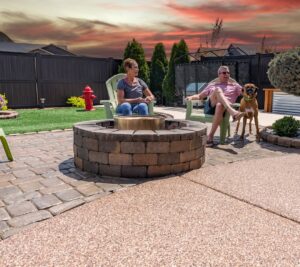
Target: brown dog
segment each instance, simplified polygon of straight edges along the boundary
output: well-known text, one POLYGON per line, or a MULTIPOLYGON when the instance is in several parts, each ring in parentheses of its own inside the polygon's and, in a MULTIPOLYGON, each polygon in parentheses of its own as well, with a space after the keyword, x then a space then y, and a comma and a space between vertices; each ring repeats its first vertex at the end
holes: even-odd
MULTIPOLYGON (((257 91, 258 89, 254 84, 250 83, 246 83, 242 89, 242 91, 243 97, 240 102, 240 106, 239 111, 246 113, 243 117, 243 125, 242 132, 240 138, 240 139, 244 139, 245 131, 247 120, 248 119, 250 119, 249 124, 249 133, 252 134, 252 125, 251 125, 253 118, 254 117, 256 129, 256 138, 259 142, 260 136, 258 122, 258 105, 256 97, 257 97, 257 91)), ((238 133, 239 126, 240 122, 240 120, 238 120, 235 133, 238 133)))

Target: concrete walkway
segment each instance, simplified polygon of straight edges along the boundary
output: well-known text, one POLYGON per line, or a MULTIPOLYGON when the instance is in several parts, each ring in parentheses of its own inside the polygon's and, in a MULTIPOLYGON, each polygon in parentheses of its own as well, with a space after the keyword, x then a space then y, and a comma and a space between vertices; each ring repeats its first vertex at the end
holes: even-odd
MULTIPOLYGON (((77 171, 73 166, 72 131, 63 131, 28 135, 8 136, 16 160, 12 163, 5 161, 4 152, 0 149, 0 235, 4 240, 0 241, 0 266, 175 266, 232 265, 255 266, 300 266, 300 179, 299 150, 285 148, 261 142, 255 142, 253 136, 247 136, 246 142, 239 142, 235 136, 229 139, 229 144, 206 150, 206 162, 203 168, 177 176, 152 181, 128 179, 106 179, 77 171)), ((166 108, 156 111, 171 113, 177 118, 184 118, 184 110, 166 108)), ((271 123, 262 119, 260 125, 271 123)))

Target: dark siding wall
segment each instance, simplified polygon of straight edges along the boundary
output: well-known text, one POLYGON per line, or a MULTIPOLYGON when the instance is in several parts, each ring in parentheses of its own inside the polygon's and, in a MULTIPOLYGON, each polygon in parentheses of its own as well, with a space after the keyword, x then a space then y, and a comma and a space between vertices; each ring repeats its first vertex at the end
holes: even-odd
POLYGON ((97 97, 94 103, 99 103, 99 99, 108 99, 105 82, 108 78, 117 73, 117 70, 119 62, 111 58, 107 59, 94 58, 70 56, 60 56, 33 54, 12 53, 0 53, 0 93, 5 93, 9 102, 9 107, 13 108, 28 107, 35 107, 39 106, 39 98, 46 98, 45 106, 64 106, 68 97, 73 96, 80 96, 85 86, 88 85, 94 90, 94 93, 97 97))

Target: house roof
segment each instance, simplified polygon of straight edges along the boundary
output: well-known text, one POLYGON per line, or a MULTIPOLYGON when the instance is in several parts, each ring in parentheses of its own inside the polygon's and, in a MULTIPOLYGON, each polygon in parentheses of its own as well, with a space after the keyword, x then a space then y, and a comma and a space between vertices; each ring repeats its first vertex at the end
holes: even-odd
POLYGON ((8 36, 4 33, 2 32, 0 32, 0 42, 13 42, 13 40, 8 36))
POLYGON ((227 49, 228 53, 227 52, 226 56, 234 55, 232 56, 245 55, 255 55, 257 52, 257 47, 252 46, 254 45, 250 45, 242 44, 232 43, 232 45, 231 43, 227 49))
POLYGON ((74 54, 61 47, 51 44, 50 45, 40 44, 19 43, 5 42, 0 42, 0 51, 7 52, 11 52, 30 53, 34 53, 36 52, 44 54, 59 55, 74 55, 74 54))

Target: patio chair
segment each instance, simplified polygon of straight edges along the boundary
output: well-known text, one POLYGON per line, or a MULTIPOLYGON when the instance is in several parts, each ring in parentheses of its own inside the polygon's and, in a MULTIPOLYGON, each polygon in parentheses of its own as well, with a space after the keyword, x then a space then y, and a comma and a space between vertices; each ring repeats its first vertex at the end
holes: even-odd
MULTIPOLYGON (((185 115, 186 120, 199 121, 204 123, 208 122, 212 122, 214 116, 212 115, 201 113, 193 113, 193 101, 189 100, 191 101, 186 101, 186 106, 187 104, 186 111, 186 117, 185 115)), ((220 144, 225 144, 226 137, 226 133, 228 133, 227 135, 229 138, 230 134, 230 114, 226 111, 225 110, 225 115, 220 125, 220 144)), ((231 107, 237 108, 239 107, 239 103, 234 103, 231 107)), ((218 79, 213 79, 210 83, 216 82, 217 80, 218 79)), ((231 78, 230 77, 230 81, 235 82, 235 80, 231 78)), ((204 101, 208 101, 208 97, 207 99, 204 101)))
POLYGON ((9 161, 13 161, 13 157, 9 147, 8 143, 6 139, 6 136, 2 128, 0 128, 0 137, 4 150, 9 161))
MULTIPOLYGON (((109 79, 106 82, 106 86, 109 97, 109 100, 101 100, 100 103, 104 105, 106 117, 108 119, 112 119, 118 104, 117 101, 117 85, 119 81, 120 80, 126 77, 126 74, 122 73, 113 76, 109 79)), ((148 104, 149 114, 149 115, 153 115, 154 114, 153 109, 154 103, 152 102, 148 104)))

